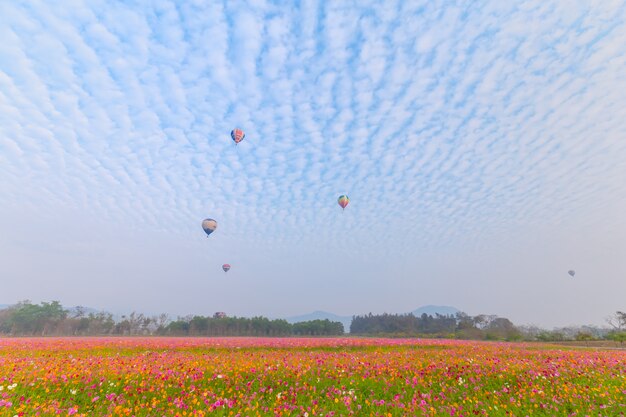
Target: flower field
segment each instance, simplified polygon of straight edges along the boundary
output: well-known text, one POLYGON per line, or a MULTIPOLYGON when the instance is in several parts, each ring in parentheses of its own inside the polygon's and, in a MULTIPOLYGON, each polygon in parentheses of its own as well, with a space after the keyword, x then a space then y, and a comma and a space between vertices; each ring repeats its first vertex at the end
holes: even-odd
POLYGON ((59 338, 53 339, 0 339, 0 416, 348 416, 623 416, 626 411, 626 351, 558 348, 533 344, 486 343, 453 341, 337 338, 331 339, 214 338, 210 339, 186 338, 59 338))

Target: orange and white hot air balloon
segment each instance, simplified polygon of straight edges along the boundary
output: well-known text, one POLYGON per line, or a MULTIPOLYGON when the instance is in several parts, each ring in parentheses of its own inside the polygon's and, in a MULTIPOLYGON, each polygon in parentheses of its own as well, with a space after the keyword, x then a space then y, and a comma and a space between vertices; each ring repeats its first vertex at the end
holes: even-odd
POLYGON ((213 233, 217 227, 217 222, 213 219, 209 218, 202 220, 202 227, 205 232, 207 234, 207 238, 211 233, 213 233))

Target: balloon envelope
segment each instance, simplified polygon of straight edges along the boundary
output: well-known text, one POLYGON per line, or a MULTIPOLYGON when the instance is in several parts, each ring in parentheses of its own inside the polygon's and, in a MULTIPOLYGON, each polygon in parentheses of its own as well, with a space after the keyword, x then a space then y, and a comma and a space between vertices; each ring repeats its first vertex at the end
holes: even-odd
POLYGON ((231 267, 230 264, 224 264, 222 267, 224 271, 224 272, 228 272, 231 267))
POLYGON ((570 276, 574 277, 575 273, 575 271, 573 270, 569 270, 568 273, 570 276))
POLYGON ((237 144, 242 141, 245 137, 245 133, 240 129, 236 128, 231 131, 231 137, 236 144, 237 144))
POLYGON ((206 234, 209 235, 217 228, 217 222, 213 219, 207 218, 202 221, 202 227, 206 234))
POLYGON ((338 199, 338 203, 344 210, 347 205, 348 205, 349 201, 349 199, 347 195, 341 195, 338 199))

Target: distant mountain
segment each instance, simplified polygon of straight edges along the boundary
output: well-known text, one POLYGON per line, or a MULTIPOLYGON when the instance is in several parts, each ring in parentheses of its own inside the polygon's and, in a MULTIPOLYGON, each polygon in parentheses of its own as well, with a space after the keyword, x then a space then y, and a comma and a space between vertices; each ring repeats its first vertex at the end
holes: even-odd
POLYGON ((9 307, 11 306, 8 304, 0 304, 0 311, 1 309, 5 309, 9 307))
POLYGON ((295 323, 307 321, 328 319, 328 320, 336 322, 341 322, 344 327, 344 332, 349 333, 350 329, 350 325, 352 320, 352 316, 340 316, 332 313, 321 311, 314 311, 313 313, 297 316, 290 317, 286 318, 286 321, 292 324, 295 323))
POLYGON ((436 314, 445 315, 454 315, 458 312, 461 312, 457 308, 449 306, 445 306, 427 305, 428 306, 423 306, 411 312, 411 313, 417 317, 421 316, 422 314, 426 314, 434 317, 436 314))

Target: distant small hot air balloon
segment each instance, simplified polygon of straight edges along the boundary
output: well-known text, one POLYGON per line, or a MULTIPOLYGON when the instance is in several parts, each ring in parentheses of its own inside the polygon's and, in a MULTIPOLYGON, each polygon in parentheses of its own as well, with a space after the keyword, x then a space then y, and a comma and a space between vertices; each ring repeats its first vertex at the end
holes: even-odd
POLYGON ((570 276, 574 277, 575 273, 575 271, 573 270, 569 270, 568 273, 570 276))
POLYGON ((213 219, 207 218, 202 221, 202 227, 205 232, 207 234, 207 238, 212 232, 214 232, 217 227, 217 222, 213 219))
POLYGON ((338 204, 342 207, 342 211, 348 205, 349 201, 349 199, 347 195, 340 195, 338 199, 338 204))
POLYGON ((236 144, 237 144, 242 141, 245 137, 245 135, 244 131, 238 128, 236 128, 231 131, 231 137, 235 143, 236 144))
POLYGON ((231 267, 230 264, 224 264, 222 267, 222 269, 225 271, 223 272, 227 272, 229 271, 231 267))

